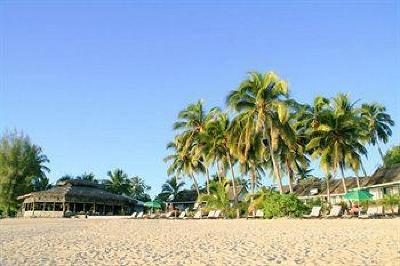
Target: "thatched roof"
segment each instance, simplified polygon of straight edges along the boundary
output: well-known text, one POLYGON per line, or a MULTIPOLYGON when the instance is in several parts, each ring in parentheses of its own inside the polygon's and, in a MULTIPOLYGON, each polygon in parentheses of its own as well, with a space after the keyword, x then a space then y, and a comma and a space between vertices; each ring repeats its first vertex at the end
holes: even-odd
MULTIPOLYGON (((400 164, 396 164, 389 168, 382 167, 377 169, 372 176, 366 177, 360 177, 360 186, 365 187, 376 186, 388 183, 399 182, 400 184, 400 164)), ((293 187, 293 192, 299 196, 312 196, 311 190, 316 189, 319 195, 327 195, 326 180, 317 178, 313 178, 311 179, 307 179, 302 181, 298 184, 293 187)), ((329 181, 330 194, 344 194, 344 190, 343 185, 341 179, 334 179, 329 181)), ((357 181, 356 177, 347 177, 345 181, 347 189, 357 188, 357 181)), ((287 193, 289 192, 289 187, 284 185, 284 192, 287 193)))
POLYGON ((123 195, 119 195, 111 193, 105 190, 103 186, 98 184, 82 180, 74 180, 76 179, 59 182, 56 186, 48 190, 39 192, 33 192, 19 197, 18 199, 26 199, 33 198, 37 201, 44 200, 44 201, 49 200, 60 201, 61 199, 65 199, 65 201, 78 202, 90 202, 113 203, 138 204, 137 201, 129 197, 123 195))

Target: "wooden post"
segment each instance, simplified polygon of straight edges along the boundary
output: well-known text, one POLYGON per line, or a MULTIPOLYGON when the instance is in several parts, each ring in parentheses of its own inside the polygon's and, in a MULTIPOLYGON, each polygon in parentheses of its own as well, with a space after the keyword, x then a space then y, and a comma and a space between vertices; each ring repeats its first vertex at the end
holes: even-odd
POLYGON ((34 214, 35 206, 35 202, 33 197, 32 208, 32 217, 34 214))
POLYGON ((56 204, 57 203, 53 202, 53 211, 57 211, 55 209, 56 204))

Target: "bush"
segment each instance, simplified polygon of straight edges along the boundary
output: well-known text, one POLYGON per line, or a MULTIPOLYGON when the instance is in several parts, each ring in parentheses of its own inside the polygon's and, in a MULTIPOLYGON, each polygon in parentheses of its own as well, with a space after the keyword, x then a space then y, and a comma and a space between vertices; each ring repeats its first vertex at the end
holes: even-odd
POLYGON ((309 211, 309 208, 300 200, 293 194, 280 194, 274 191, 270 191, 265 200, 263 205, 264 213, 265 218, 282 217, 300 217, 309 211))

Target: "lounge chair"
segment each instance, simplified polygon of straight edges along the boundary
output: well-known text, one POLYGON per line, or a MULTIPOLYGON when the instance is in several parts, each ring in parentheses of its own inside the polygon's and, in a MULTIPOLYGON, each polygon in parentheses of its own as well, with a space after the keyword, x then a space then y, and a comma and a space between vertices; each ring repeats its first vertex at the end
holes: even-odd
POLYGON ((334 205, 330 211, 329 216, 328 214, 327 218, 338 218, 341 214, 342 210, 342 206, 338 205, 334 205))
POLYGON ((142 219, 143 217, 143 211, 141 212, 139 212, 136 217, 136 219, 142 219))
POLYGON ((195 214, 193 218, 194 219, 201 219, 202 218, 202 214, 201 210, 198 210, 195 214))
POLYGON ((263 210, 259 209, 256 211, 255 218, 259 218, 263 219, 264 218, 264 214, 263 210))
POLYGON ((208 214, 207 219, 211 219, 214 218, 215 214, 215 211, 210 211, 208 214))
POLYGON ((387 209, 389 210, 385 210, 385 215, 388 216, 395 216, 399 214, 399 206, 395 206, 392 208, 387 209))
POLYGON ((361 214, 360 213, 359 218, 365 219, 366 218, 372 218, 376 216, 377 214, 377 208, 375 207, 370 207, 367 209, 367 213, 365 214, 361 214))
POLYGON ((248 219, 253 218, 264 218, 264 211, 259 209, 255 211, 254 211, 250 214, 248 214, 246 218, 248 219))
POLYGON ((312 209, 310 214, 308 215, 303 215, 303 218, 319 218, 320 216, 321 211, 321 207, 319 206, 314 206, 312 209))
POLYGON ((169 211, 171 212, 165 213, 160 215, 160 218, 165 218, 166 219, 170 218, 173 213, 173 211, 169 211))
POLYGON ((382 206, 378 206, 376 207, 377 211, 376 216, 379 217, 383 217, 385 216, 384 207, 382 206))
POLYGON ((127 217, 130 219, 136 219, 136 216, 137 212, 133 212, 131 216, 127 217))
POLYGON ((213 216, 214 219, 223 218, 222 214, 221 216, 222 212, 221 210, 216 210, 214 214, 214 218, 213 216))
POLYGON ((185 218, 186 214, 186 211, 182 211, 179 216, 178 219, 185 219, 186 217, 185 218))

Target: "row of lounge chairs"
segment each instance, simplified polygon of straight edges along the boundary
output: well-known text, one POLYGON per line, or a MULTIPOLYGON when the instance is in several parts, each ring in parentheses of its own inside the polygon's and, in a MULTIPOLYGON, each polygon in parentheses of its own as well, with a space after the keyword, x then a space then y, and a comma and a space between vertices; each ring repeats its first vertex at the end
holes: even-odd
POLYGON ((224 218, 223 214, 221 210, 210 211, 207 216, 203 216, 201 210, 198 210, 193 217, 188 217, 187 215, 188 211, 183 211, 178 215, 180 216, 174 216, 175 212, 174 211, 166 212, 168 213, 158 214, 144 215, 143 211, 139 213, 135 212, 128 218, 133 219, 159 219, 157 218, 164 219, 200 219, 204 218, 211 219, 215 219, 224 218))
MULTIPOLYGON (((166 212, 168 213, 158 214, 144 215, 143 211, 139 213, 135 212, 128 218, 133 219, 192 219, 215 219, 224 218, 223 214, 221 210, 215 210, 210 211, 207 215, 203 215, 202 211, 198 210, 193 217, 188 217, 188 211, 182 211, 177 217, 174 211, 166 212)), ((375 218, 384 217, 385 215, 383 206, 369 207, 366 214, 361 214, 357 216, 349 215, 343 212, 342 206, 338 205, 334 205, 331 209, 329 214, 325 218, 350 218, 354 217, 363 218, 375 218)), ((321 206, 314 206, 311 211, 309 215, 303 215, 303 218, 322 218, 321 210, 321 206)), ((248 219, 255 218, 264 218, 264 214, 263 210, 258 209, 250 214, 246 218, 248 219)), ((398 206, 394 210, 394 214, 398 212, 398 206)))
MULTIPOLYGON (((354 217, 363 218, 376 218, 385 217, 385 214, 383 206, 371 207, 369 207, 366 213, 367 214, 361 214, 357 216, 351 215, 344 213, 343 215, 343 210, 342 206, 338 205, 334 205, 330 211, 330 213, 325 217, 328 218, 350 218, 354 217)), ((303 215, 303 218, 321 218, 321 207, 319 206, 314 206, 311 211, 312 212, 308 215, 303 215)), ((398 213, 398 208, 394 208, 394 214, 398 213)))

